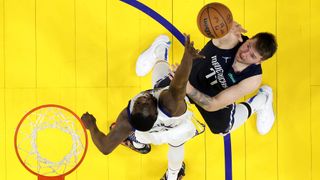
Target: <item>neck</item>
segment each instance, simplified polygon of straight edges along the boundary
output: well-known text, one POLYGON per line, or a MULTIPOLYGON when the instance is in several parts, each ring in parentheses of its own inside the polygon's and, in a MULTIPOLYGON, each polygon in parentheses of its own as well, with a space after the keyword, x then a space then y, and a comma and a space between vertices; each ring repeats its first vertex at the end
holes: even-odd
POLYGON ((239 62, 235 59, 233 64, 232 67, 235 72, 241 72, 242 71, 250 65, 242 63, 239 62))

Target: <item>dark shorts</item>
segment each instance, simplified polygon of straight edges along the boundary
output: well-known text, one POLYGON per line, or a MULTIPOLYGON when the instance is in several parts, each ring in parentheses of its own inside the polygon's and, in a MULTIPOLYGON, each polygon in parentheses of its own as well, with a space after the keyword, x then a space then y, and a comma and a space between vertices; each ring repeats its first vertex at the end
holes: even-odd
MULTIPOLYGON (((225 108, 213 112, 209 112, 205 110, 198 105, 193 102, 191 98, 189 98, 191 103, 195 105, 210 129, 212 133, 217 134, 224 133, 222 134, 228 133, 231 129, 233 125, 234 121, 234 118, 233 118, 235 110, 235 104, 230 105, 225 108)), ((160 79, 153 88, 158 88, 165 87, 169 85, 171 81, 168 76, 167 78, 160 79)))
POLYGON ((211 112, 209 112, 200 107, 199 105, 195 104, 195 105, 199 111, 205 121, 210 129, 212 133, 217 134, 221 134, 219 133, 225 134, 229 132, 233 126, 234 120, 233 116, 235 111, 235 106, 236 105, 232 104, 224 108, 217 111, 211 112))

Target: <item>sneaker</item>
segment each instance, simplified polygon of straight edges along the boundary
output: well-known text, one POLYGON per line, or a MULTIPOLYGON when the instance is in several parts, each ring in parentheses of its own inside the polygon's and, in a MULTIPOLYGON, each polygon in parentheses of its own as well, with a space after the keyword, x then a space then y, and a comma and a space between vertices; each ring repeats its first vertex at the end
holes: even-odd
POLYGON ((267 99, 265 104, 260 108, 256 110, 257 112, 257 121, 256 123, 259 134, 264 135, 268 133, 271 129, 273 125, 275 120, 275 116, 273 110, 272 101, 273 103, 273 97, 272 88, 266 85, 265 85, 261 87, 260 88, 258 93, 261 93, 267 96, 267 99))
POLYGON ((151 151, 151 147, 150 144, 143 144, 145 145, 141 148, 137 148, 133 145, 133 141, 129 138, 128 138, 124 140, 121 144, 126 147, 130 148, 130 149, 135 151, 141 154, 146 154, 150 152, 151 151))
MULTIPOLYGON (((146 154, 150 152, 151 150, 151 145, 149 144, 143 144, 145 145, 141 148, 136 148, 133 144, 132 137, 130 137, 135 135, 132 134, 131 135, 123 141, 121 142, 121 146, 122 145, 131 149, 132 150, 133 150, 141 154, 146 154)), ((113 129, 114 128, 116 124, 114 123, 112 123, 109 128, 109 130, 113 129)))
POLYGON ((157 60, 168 60, 168 50, 170 46, 171 43, 169 37, 165 35, 161 35, 157 37, 150 47, 146 50, 139 56, 137 61, 136 64, 136 72, 137 76, 144 76, 150 72, 155 64, 157 60))
MULTIPOLYGON (((177 180, 181 180, 183 177, 184 175, 185 177, 185 164, 183 161, 182 166, 178 174, 177 180)), ((167 180, 167 171, 166 171, 162 178, 159 180, 167 180)))

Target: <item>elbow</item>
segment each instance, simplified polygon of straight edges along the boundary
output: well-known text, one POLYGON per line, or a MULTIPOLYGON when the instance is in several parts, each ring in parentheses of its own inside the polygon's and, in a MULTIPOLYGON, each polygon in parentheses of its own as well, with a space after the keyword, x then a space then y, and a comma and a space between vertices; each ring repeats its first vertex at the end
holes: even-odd
POLYGON ((103 155, 109 155, 112 151, 111 150, 107 150, 103 149, 104 150, 100 150, 103 155))
POLYGON ((102 154, 106 155, 110 154, 113 150, 113 149, 106 147, 103 147, 99 148, 99 149, 102 154))
POLYGON ((104 155, 108 155, 112 152, 103 151, 102 150, 102 154, 104 155))

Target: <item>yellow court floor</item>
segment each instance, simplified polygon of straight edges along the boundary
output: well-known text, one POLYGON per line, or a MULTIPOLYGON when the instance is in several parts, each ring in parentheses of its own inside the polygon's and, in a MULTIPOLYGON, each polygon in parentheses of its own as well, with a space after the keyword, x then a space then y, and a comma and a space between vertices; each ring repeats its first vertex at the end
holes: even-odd
MULTIPOLYGON (((21 165, 14 150, 14 132, 20 120, 27 111, 41 104, 60 104, 73 110, 80 116, 87 111, 95 115, 97 123, 101 130, 107 133, 110 125, 114 121, 121 110, 126 106, 129 99, 142 90, 151 88, 151 75, 142 78, 135 75, 135 62, 140 53, 150 45, 154 38, 161 34, 166 34, 172 39, 172 45, 169 53, 170 63, 180 63, 183 47, 171 33, 156 21, 137 9, 119 0, 0 0, 0 180, 32 180, 37 178, 21 165)), ((320 180, 320 117, 320 60, 318 55, 320 48, 320 0, 220 0, 233 11, 234 18, 248 30, 247 36, 251 36, 258 32, 267 31, 275 34, 278 40, 279 48, 275 56, 263 64, 263 82, 270 85, 274 91, 274 105, 276 116, 275 125, 270 133, 264 136, 258 134, 255 127, 255 117, 251 117, 244 126, 231 134, 232 150, 232 176, 234 180, 320 180)), ((99 152, 89 137, 89 148, 83 163, 72 173, 65 178, 71 180, 99 179, 108 180, 147 180, 160 179, 167 167, 167 145, 152 146, 152 151, 146 155, 141 155, 120 146, 111 154, 106 156, 99 152)), ((188 142, 185 147, 186 180, 225 180, 225 166, 223 137, 211 134, 210 130, 188 142)), ((197 48, 201 48, 208 40, 198 32, 196 21, 197 14, 203 5, 214 1, 200 0, 140 0, 146 5, 161 15, 181 31, 191 34, 197 48)), ((201 119, 197 111, 196 116, 201 119)))

